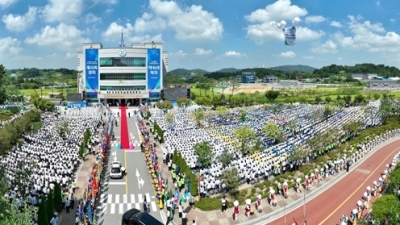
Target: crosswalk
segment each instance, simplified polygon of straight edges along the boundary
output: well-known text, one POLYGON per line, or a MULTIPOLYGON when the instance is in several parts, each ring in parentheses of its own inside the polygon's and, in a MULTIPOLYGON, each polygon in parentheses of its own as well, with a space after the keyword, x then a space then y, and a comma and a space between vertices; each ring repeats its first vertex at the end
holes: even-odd
POLYGON ((145 197, 150 206, 150 212, 157 212, 158 210, 155 196, 151 197, 149 193, 144 194, 128 194, 130 195, 124 194, 102 194, 100 198, 100 204, 98 208, 105 214, 116 214, 121 215, 128 210, 134 208, 141 210, 143 210, 143 206, 144 198, 145 197))

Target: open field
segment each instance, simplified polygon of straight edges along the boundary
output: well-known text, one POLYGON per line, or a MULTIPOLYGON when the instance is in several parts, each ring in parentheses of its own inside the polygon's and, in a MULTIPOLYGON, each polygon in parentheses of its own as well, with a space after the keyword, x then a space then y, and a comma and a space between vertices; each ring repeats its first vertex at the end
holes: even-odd
MULTIPOLYGON (((52 92, 52 90, 52 89, 21 89, 20 91, 22 95, 29 96, 36 93, 39 95, 44 94, 42 95, 47 95, 52 92)), ((77 92, 77 88, 65 88, 64 91, 64 93, 75 93, 77 92)), ((62 91, 62 89, 53 89, 54 92, 57 93, 63 92, 62 91)))

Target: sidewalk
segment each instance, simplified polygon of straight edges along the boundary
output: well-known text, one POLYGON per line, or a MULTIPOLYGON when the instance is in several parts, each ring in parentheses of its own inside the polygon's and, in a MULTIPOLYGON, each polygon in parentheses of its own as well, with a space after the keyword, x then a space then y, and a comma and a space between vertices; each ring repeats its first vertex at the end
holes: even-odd
MULTIPOLYGON (((76 180, 77 188, 74 195, 75 199, 75 206, 77 206, 79 201, 81 200, 84 194, 85 188, 88 186, 89 182, 90 175, 94 166, 96 162, 96 156, 94 155, 87 155, 85 159, 81 164, 76 173, 76 180)), ((64 208, 60 215, 59 221, 59 225, 75 225, 75 213, 76 209, 73 209, 68 213, 67 214, 64 208)))
MULTIPOLYGON (((240 205, 240 214, 237 221, 234 221, 232 217, 232 209, 228 209, 227 212, 221 213, 221 210, 207 211, 203 211, 197 208, 191 209, 187 203, 182 203, 183 209, 187 211, 188 224, 191 224, 194 219, 198 225, 218 225, 241 224, 253 224, 266 224, 266 221, 273 221, 278 219, 290 212, 303 206, 305 198, 307 202, 318 196, 326 201, 332 199, 332 195, 324 194, 326 190, 332 187, 347 175, 358 168, 362 163, 376 154, 383 154, 381 152, 377 153, 377 151, 394 142, 400 140, 400 136, 389 140, 378 145, 369 152, 362 158, 358 160, 350 169, 348 174, 344 169, 337 174, 329 177, 311 187, 310 191, 303 190, 303 193, 298 193, 291 189, 289 191, 289 197, 285 199, 283 196, 277 195, 277 204, 274 208, 268 204, 267 199, 263 199, 263 212, 261 213, 256 212, 248 218, 244 214, 244 206, 240 205)), ((168 186, 173 188, 171 173, 163 162, 163 144, 156 146, 157 151, 158 161, 163 177, 168 179, 169 183, 168 186)), ((182 224, 181 219, 179 219, 177 210, 176 208, 172 224, 178 225, 182 224)), ((368 166, 377 167, 379 163, 372 160, 368 160, 371 161, 368 166)), ((334 211, 341 203, 337 203, 331 210, 334 211)), ((161 210, 166 218, 166 209, 161 210)), ((355 206, 356 201, 352 202, 347 203, 355 206)), ((371 184, 365 182, 364 186, 372 185, 372 181, 371 184)), ((343 191, 335 189, 334 192, 337 193, 343 191)), ((339 221, 340 217, 332 219, 339 221)), ((378 179, 378 177, 373 176, 373 179, 378 179)), ((151 141, 153 142, 153 137, 151 134, 151 141)), ((351 194, 354 190, 348 190, 351 194)), ((390 162, 392 160, 389 156, 390 162)))

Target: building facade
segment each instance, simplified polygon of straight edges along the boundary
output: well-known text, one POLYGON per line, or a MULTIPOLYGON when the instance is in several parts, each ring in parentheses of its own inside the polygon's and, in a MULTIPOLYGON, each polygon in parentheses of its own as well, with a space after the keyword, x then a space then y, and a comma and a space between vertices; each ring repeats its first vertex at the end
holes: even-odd
POLYGON ((278 78, 276 76, 270 75, 266 75, 268 76, 264 76, 262 80, 263 83, 278 83, 278 78))
POLYGON ((368 87, 369 89, 380 90, 400 90, 400 82, 396 80, 372 80, 367 83, 369 84, 368 87))
POLYGON ((256 83, 257 79, 256 73, 254 72, 242 72, 242 74, 237 76, 237 81, 240 83, 256 83))
POLYGON ((82 93, 84 99, 89 102, 103 102, 112 105, 138 105, 142 103, 159 101, 161 97, 160 94, 163 87, 163 79, 168 70, 168 53, 164 51, 162 43, 148 42, 140 44, 133 44, 129 47, 125 47, 122 35, 120 47, 114 48, 103 48, 102 43, 87 43, 83 44, 83 51, 77 53, 78 63, 78 70, 80 74, 78 81, 78 85, 79 93, 82 93))

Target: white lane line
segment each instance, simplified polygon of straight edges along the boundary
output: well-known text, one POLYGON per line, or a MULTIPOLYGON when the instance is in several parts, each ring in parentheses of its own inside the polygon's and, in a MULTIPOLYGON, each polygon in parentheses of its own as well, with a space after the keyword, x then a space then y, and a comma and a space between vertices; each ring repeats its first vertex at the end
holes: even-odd
POLYGON ((151 209, 154 213, 155 212, 157 211, 157 207, 156 202, 151 202, 151 209))
POLYGON ((118 204, 120 203, 120 198, 119 200, 120 195, 118 194, 116 194, 115 197, 115 203, 118 204))
POLYGON ((143 195, 142 194, 138 194, 138 201, 139 203, 143 203, 143 195))
POLYGON ((121 216, 124 212, 124 205, 126 204, 119 204, 119 213, 121 216))
POLYGON ((110 214, 115 214, 115 205, 117 204, 111 203, 113 204, 109 204, 111 205, 110 210, 110 214))
POLYGON ((110 204, 112 203, 112 194, 108 194, 107 203, 110 204))
POLYGON ((127 210, 133 209, 132 208, 132 203, 127 203, 127 210))
POLYGON ((125 182, 109 182, 108 185, 125 185, 125 182))
POLYGON ((133 194, 131 194, 131 203, 135 203, 135 195, 133 194))
POLYGON ((135 203, 135 208, 141 210, 140 203, 135 203))
POLYGON ((145 194, 147 202, 151 201, 151 199, 149 193, 147 193, 145 194))

